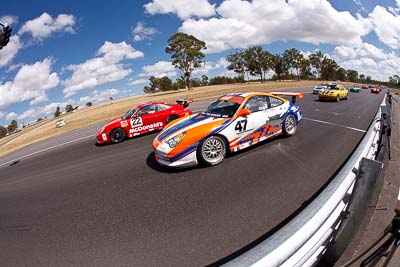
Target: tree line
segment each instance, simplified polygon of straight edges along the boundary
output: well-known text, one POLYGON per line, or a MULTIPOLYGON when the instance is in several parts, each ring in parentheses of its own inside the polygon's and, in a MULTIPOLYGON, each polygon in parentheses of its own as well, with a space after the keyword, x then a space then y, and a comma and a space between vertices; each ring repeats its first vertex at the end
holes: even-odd
POLYGON ((193 36, 179 32, 170 37, 165 52, 171 55, 171 61, 174 66, 181 71, 181 76, 177 78, 175 82, 166 76, 162 77, 158 77, 150 76, 149 84, 142 89, 146 93, 151 93, 174 90, 185 88, 189 90, 194 87, 201 86, 219 84, 225 84, 250 81, 259 81, 264 82, 268 79, 275 80, 308 80, 312 79, 319 80, 335 80, 355 82, 370 82, 372 77, 359 74, 357 70, 349 69, 347 70, 342 67, 333 59, 327 56, 321 51, 317 51, 306 56, 295 48, 285 50, 282 54, 276 53, 275 54, 263 49, 262 46, 253 46, 243 50, 237 50, 229 54, 226 59, 229 63, 227 69, 236 73, 238 77, 233 77, 217 76, 209 79, 205 74, 200 78, 192 78, 193 71, 203 66, 205 64, 203 51, 207 49, 205 42, 200 40, 193 36), (271 78, 269 76, 270 71, 274 73, 271 78))

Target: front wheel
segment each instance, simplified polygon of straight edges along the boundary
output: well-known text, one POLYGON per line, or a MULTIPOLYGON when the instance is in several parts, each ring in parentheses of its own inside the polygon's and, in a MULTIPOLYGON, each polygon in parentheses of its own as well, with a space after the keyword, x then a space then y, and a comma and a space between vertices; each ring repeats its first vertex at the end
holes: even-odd
POLYGON ((218 136, 211 136, 200 142, 200 143, 197 150, 197 156, 200 164, 207 166, 210 166, 219 164, 225 157, 227 148, 225 140, 222 137, 218 136))
POLYGON ((119 143, 125 140, 126 136, 125 132, 124 130, 120 128, 115 128, 117 129, 113 129, 110 133, 110 139, 112 143, 119 143))
POLYGON ((295 117, 292 113, 285 118, 285 119, 283 123, 283 134, 286 136, 290 136, 294 135, 297 129, 297 122, 295 117))
POLYGON ((340 98, 338 94, 336 97, 336 102, 340 102, 340 98))
POLYGON ((345 100, 349 100, 349 96, 347 92, 345 99, 345 100))

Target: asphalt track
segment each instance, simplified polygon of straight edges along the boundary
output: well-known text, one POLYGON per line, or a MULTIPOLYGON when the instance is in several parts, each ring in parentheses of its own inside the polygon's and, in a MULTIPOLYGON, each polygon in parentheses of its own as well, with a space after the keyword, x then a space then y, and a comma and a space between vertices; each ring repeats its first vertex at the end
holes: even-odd
MULTIPOLYGON (((178 171, 169 171, 158 166, 154 160, 151 143, 156 134, 146 135, 117 145, 95 146, 95 138, 89 137, 99 127, 93 126, 25 148, 0 159, 0 257, 2 266, 66 266, 201 266, 210 264, 232 253, 267 233, 297 210, 325 184, 350 154, 368 127, 380 104, 384 94, 375 95, 363 90, 360 94, 351 93, 349 101, 333 102, 318 102, 315 95, 307 94, 299 103, 303 110, 304 119, 295 136, 288 138, 277 138, 228 157, 220 165, 208 168, 196 168, 178 171)), ((209 101, 203 101, 191 106, 195 110, 209 101)))

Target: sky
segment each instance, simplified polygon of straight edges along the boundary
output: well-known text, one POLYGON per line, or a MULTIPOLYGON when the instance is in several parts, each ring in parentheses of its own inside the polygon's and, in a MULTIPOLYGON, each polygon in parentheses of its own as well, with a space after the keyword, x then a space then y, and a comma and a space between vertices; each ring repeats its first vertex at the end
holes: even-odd
POLYGON ((226 56, 230 53, 256 44, 273 53, 280 53, 293 47, 301 51, 306 56, 318 50, 337 61, 344 69, 354 69, 377 80, 387 81, 390 76, 400 73, 400 0, 254 0, 250 1, 238 0, 117 0, 113 1, 35 0, 15 0, 3 3, 0 12, 0 21, 9 24, 13 30, 10 43, 0 51, 0 125, 7 125, 15 118, 20 125, 35 121, 40 117, 52 117, 58 105, 63 111, 67 104, 83 107, 90 101, 95 104, 109 101, 110 97, 118 99, 141 94, 150 76, 168 76, 174 81, 181 73, 170 64, 170 54, 164 53, 168 38, 178 31, 188 33, 206 42, 206 64, 194 73, 194 77, 224 75, 235 75, 226 69, 226 56))

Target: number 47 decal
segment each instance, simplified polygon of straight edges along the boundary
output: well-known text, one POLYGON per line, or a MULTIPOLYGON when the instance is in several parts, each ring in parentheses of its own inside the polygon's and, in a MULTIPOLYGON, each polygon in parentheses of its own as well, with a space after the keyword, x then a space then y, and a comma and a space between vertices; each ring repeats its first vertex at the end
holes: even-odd
POLYGON ((237 121, 237 123, 235 127, 235 131, 237 131, 239 133, 246 131, 247 124, 247 120, 245 119, 246 120, 241 120, 237 121))

